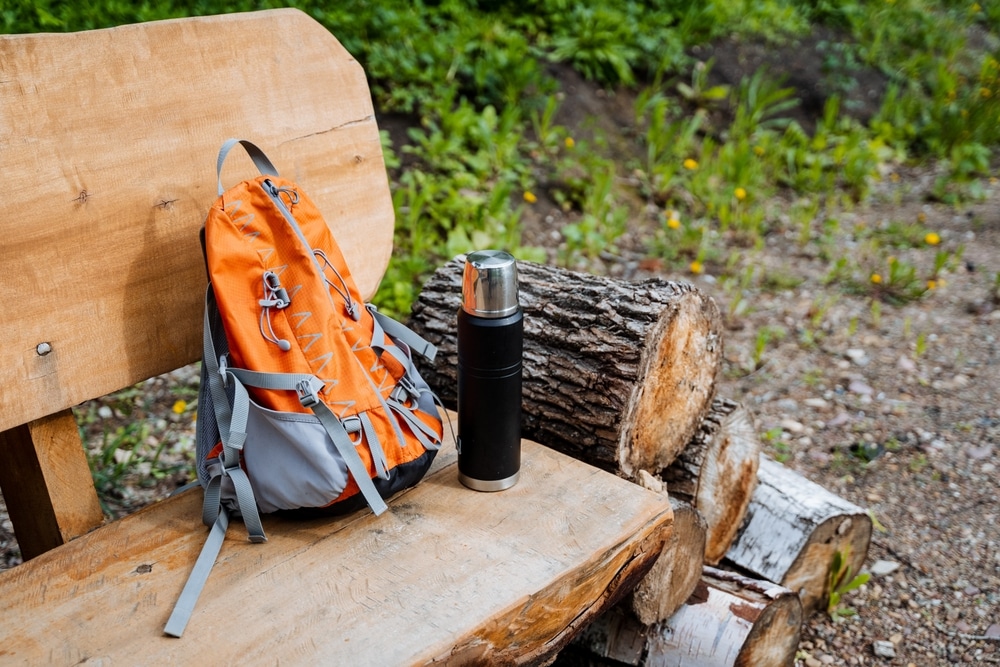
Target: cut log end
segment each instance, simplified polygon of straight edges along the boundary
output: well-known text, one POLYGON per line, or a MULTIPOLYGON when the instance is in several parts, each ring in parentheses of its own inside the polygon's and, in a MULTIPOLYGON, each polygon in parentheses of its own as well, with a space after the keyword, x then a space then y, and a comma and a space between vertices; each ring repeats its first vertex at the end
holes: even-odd
POLYGON ((782 582, 784 586, 799 592, 803 607, 811 611, 824 608, 829 600, 829 594, 827 577, 837 551, 847 559, 850 578, 859 573, 867 556, 872 532, 872 522, 867 514, 842 515, 832 516, 815 528, 807 544, 789 569, 782 582))
POLYGON ((734 540, 745 515, 757 483, 761 445, 751 413, 741 404, 725 398, 716 398, 695 436, 673 464, 662 472, 662 476, 671 495, 690 502, 705 519, 707 526, 705 562, 713 566, 720 561, 734 540))
POLYGON ((782 465, 762 456, 758 473, 758 484, 747 511, 747 517, 725 559, 740 570, 780 584, 797 592, 807 615, 824 607, 829 597, 828 578, 834 556, 838 551, 846 559, 852 576, 859 572, 867 555, 872 532, 872 518, 861 508, 837 496, 782 465))
POLYGON ((719 313, 713 300, 697 291, 690 291, 663 312, 657 324, 647 335, 647 358, 642 361, 643 376, 636 386, 635 408, 624 422, 631 427, 623 430, 619 450, 619 460, 623 471, 630 476, 640 469, 659 471, 671 463, 687 445, 712 404, 717 370, 721 364, 722 344, 719 313))
POLYGON ((703 517, 689 504, 671 497, 674 516, 673 533, 668 539, 660 556, 649 572, 633 591, 631 603, 632 610, 641 623, 649 625, 664 621, 676 612, 689 597, 701 577, 706 536, 706 526, 703 517))

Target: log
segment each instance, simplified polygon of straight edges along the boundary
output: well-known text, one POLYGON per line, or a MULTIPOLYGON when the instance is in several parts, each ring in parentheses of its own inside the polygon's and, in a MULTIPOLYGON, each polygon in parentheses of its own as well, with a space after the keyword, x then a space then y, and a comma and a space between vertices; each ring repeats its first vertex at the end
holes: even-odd
MULTIPOLYGON (((525 314, 522 435, 631 480, 642 470, 657 473, 672 462, 691 439, 711 405, 722 357, 721 320, 715 301, 691 285, 659 279, 631 283, 523 261, 519 263, 520 301, 525 314)), ((413 308, 410 326, 440 349, 435 365, 423 365, 420 371, 448 406, 454 406, 457 369, 456 319, 461 297, 461 277, 465 259, 461 256, 441 266, 426 283, 413 308)))
POLYGON ((619 608, 597 620, 575 640, 575 646, 584 648, 599 660, 590 660, 591 664, 601 664, 602 658, 625 664, 647 667, 743 667, 792 665, 800 639, 803 615, 801 604, 795 593, 781 586, 705 566, 700 582, 689 600, 666 622, 648 626, 619 608))
POLYGON ((756 485, 761 445, 751 413, 741 404, 725 398, 715 398, 708 414, 690 442, 680 455, 661 475, 671 496, 691 503, 706 521, 707 531, 704 559, 709 566, 718 564, 732 543, 744 518, 756 485))
POLYGON ((837 496, 792 470, 766 457, 761 457, 757 486, 747 511, 746 518, 725 558, 725 562, 744 572, 782 585, 798 593, 806 614, 825 608, 829 598, 827 580, 834 554, 839 551, 849 564, 852 575, 859 572, 867 556, 872 530, 871 517, 861 508, 837 496))
POLYGON ((666 620, 678 610, 693 592, 701 576, 706 536, 706 524, 701 515, 690 504, 671 496, 670 500, 674 515, 674 528, 658 559, 633 592, 628 606, 642 624, 650 625, 666 620))

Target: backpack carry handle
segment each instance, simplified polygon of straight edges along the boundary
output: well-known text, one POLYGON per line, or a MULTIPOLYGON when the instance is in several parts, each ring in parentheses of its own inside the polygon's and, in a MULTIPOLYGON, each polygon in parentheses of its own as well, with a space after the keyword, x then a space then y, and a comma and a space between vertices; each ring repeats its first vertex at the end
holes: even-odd
POLYGON ((222 196, 225 191, 222 184, 221 177, 221 172, 224 161, 232 148, 237 144, 242 145, 262 175, 277 176, 279 175, 277 170, 261 149, 250 141, 231 138, 225 141, 220 150, 217 161, 217 179, 218 195, 222 196))

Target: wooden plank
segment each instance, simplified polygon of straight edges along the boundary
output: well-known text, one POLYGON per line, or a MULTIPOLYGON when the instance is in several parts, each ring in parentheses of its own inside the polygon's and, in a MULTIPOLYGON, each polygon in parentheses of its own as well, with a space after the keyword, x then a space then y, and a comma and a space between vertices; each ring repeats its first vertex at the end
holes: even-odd
POLYGON ((369 665, 424 664, 429 662, 514 664, 541 660, 555 652, 593 616, 623 596, 655 560, 673 525, 667 498, 526 440, 521 479, 514 488, 495 494, 472 492, 458 482, 453 445, 442 451, 437 470, 416 487, 394 498, 387 513, 377 518, 366 512, 334 520, 299 520, 265 517, 270 542, 249 545, 238 522, 231 526, 220 557, 182 640, 162 636, 162 628, 206 535, 200 523, 200 492, 189 492, 111 524, 10 571, 0 573, 0 662, 70 664, 85 660, 107 664, 272 664, 276 662, 369 665))
MULTIPOLYGON (((5 289, 20 305, 4 312, 5 341, 0 350, 0 426, 3 431, 180 366, 200 357, 200 326, 206 278, 197 234, 216 193, 215 163, 220 144, 231 135, 251 139, 267 152, 281 173, 296 180, 317 203, 333 229, 363 293, 375 291, 392 251, 393 209, 370 95, 362 68, 327 30, 299 10, 282 10, 157 22, 72 34, 0 35, 0 164, 5 190, 0 202, 0 265, 4 266, 5 289), (42 342, 52 351, 39 354, 42 342)), ((224 184, 256 175, 250 159, 235 151, 224 169, 224 184)))
POLYGON ((0 484, 23 558, 27 560, 41 554, 102 524, 104 519, 74 416, 69 409, 58 414, 0 433, 0 484))

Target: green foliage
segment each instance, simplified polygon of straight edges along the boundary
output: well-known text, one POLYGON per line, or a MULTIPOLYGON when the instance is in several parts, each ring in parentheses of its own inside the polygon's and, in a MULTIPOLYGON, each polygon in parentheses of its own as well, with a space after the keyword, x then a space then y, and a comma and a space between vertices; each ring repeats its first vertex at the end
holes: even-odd
POLYGON ((842 605, 842 599, 845 594, 859 588, 869 580, 870 574, 865 572, 852 576, 852 569, 850 565, 850 548, 848 545, 843 552, 839 550, 834 552, 828 572, 826 585, 827 611, 832 620, 836 620, 855 615, 856 611, 851 607, 842 605))

